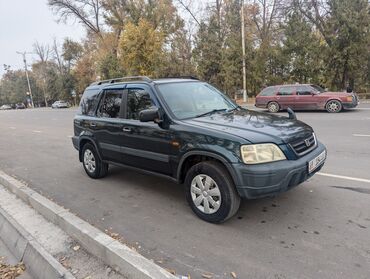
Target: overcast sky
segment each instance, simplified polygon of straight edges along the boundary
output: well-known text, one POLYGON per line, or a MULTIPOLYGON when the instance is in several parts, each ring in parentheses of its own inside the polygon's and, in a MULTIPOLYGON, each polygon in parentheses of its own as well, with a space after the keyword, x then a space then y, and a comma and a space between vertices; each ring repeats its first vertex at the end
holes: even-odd
MULTIPOLYGON (((74 23, 65 24, 56 22, 57 18, 50 9, 47 4, 47 0, 0 0, 0 76, 4 73, 3 64, 10 65, 12 69, 18 69, 23 67, 22 57, 15 51, 22 51, 32 52, 35 41, 38 41, 43 44, 52 44, 54 36, 61 45, 64 38, 68 37, 79 41, 85 34, 84 30, 80 24, 74 23)), ((32 55, 28 55, 28 64, 32 63, 34 59, 32 55)))

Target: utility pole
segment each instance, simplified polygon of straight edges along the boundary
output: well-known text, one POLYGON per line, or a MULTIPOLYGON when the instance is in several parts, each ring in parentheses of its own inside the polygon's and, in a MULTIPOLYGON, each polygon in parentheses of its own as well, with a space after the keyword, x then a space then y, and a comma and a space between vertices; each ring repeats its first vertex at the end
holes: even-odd
POLYGON ((241 22, 242 48, 242 55, 243 73, 243 102, 247 102, 248 96, 247 97, 246 82, 246 61, 245 38, 245 30, 244 11, 244 0, 242 0, 241 3, 241 22))
POLYGON ((26 51, 22 52, 18 52, 18 51, 15 53, 22 55, 25 68, 26 75, 28 86, 29 93, 30 95, 31 105, 33 109, 34 107, 33 98, 31 89, 29 77, 28 72, 26 58, 26 54, 28 54, 26 51))

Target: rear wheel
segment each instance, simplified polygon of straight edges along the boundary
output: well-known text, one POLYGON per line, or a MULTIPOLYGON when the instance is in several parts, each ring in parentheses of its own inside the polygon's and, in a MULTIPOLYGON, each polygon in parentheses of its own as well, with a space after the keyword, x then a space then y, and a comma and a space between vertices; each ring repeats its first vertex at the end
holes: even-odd
POLYGON ((201 162, 191 167, 186 175, 185 182, 187 200, 191 208, 196 215, 207 222, 220 223, 225 221, 235 215, 240 205, 240 197, 237 192, 234 184, 229 174, 224 167, 224 166, 217 162, 209 161, 201 162))
POLYGON ((267 107, 269 111, 270 112, 275 113, 279 111, 280 109, 280 107, 278 103, 273 101, 269 103, 268 102, 268 107, 267 107))
POLYGON ((86 173, 90 177, 95 179, 104 177, 107 175, 108 171, 108 164, 103 162, 99 157, 95 148, 92 144, 88 143, 87 143, 83 146, 82 153, 82 163, 86 173))
POLYGON ((340 101, 336 100, 331 100, 327 102, 326 106, 326 110, 330 113, 337 113, 341 111, 342 109, 342 105, 340 101))

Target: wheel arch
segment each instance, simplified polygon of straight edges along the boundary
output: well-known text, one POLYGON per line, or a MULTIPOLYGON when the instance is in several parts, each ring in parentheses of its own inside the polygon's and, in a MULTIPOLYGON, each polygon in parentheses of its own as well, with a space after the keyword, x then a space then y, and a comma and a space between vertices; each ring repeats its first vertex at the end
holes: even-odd
POLYGON ((192 166, 200 162, 207 161, 214 161, 218 162, 225 167, 226 170, 230 175, 235 185, 237 185, 237 177, 234 170, 231 165, 226 158, 221 155, 212 152, 206 151, 189 151, 182 157, 179 163, 177 170, 177 176, 176 178, 179 183, 183 183, 187 172, 192 166))
POLYGON ((84 138, 84 136, 79 139, 79 159, 81 163, 82 161, 82 150, 84 145, 88 143, 94 144, 93 145, 98 155, 100 160, 102 160, 102 155, 101 157, 100 151, 97 144, 96 143, 92 138, 85 136, 84 138))

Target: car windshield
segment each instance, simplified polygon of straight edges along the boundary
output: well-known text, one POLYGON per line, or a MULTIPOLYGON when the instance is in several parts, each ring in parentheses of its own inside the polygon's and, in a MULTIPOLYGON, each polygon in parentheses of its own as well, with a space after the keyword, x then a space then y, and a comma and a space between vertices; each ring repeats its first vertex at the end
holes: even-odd
POLYGON ((320 93, 326 92, 324 91, 326 90, 321 87, 317 85, 311 85, 311 87, 312 87, 317 91, 320 93))
POLYGON ((236 109, 237 107, 229 98, 212 86, 206 83, 200 82, 179 82, 175 83, 158 84, 158 87, 167 105, 171 111, 177 118, 182 119, 197 117, 209 114, 236 109))

